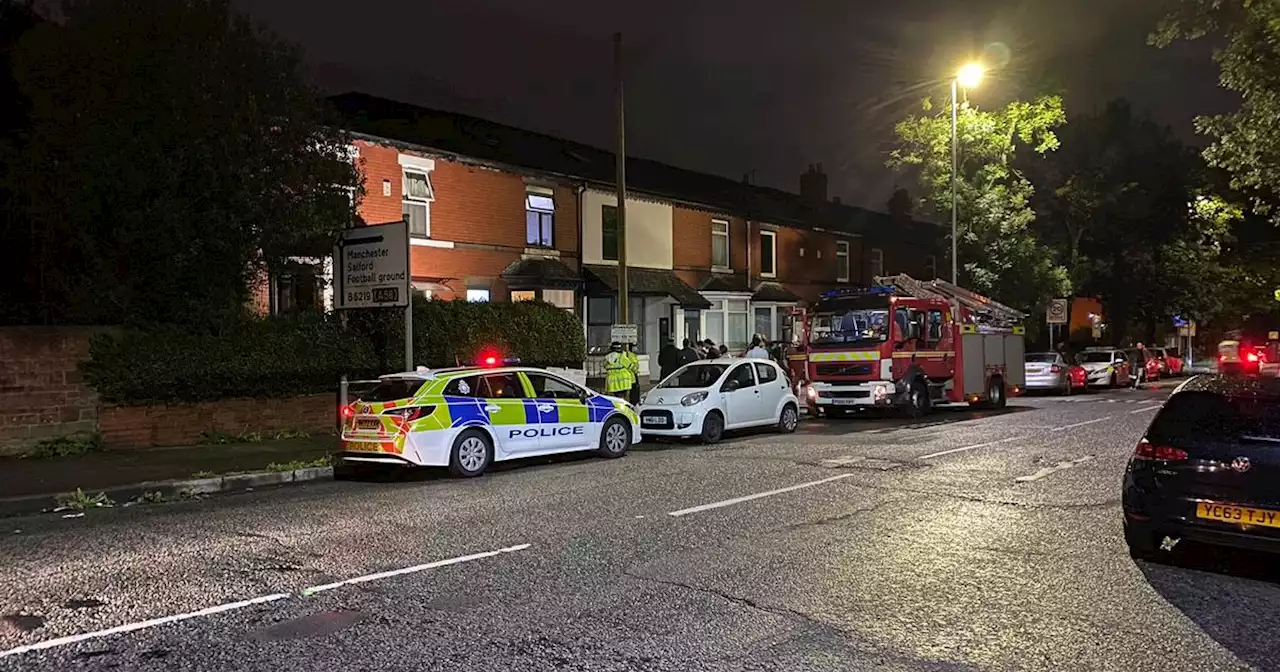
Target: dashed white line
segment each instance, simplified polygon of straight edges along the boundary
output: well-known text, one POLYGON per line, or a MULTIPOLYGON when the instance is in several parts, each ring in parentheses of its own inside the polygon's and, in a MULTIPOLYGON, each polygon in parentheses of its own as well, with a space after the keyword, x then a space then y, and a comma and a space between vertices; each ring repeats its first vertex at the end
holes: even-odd
POLYGON ((947 455, 986 447, 1027 438, 1026 436, 1015 436, 995 441, 942 451, 917 458, 923 460, 930 459, 947 455))
POLYGON ((1073 460, 1060 462, 1050 467, 1043 468, 1033 474, 1016 478, 1015 482, 1031 482, 1039 480, 1054 473, 1077 466, 1080 464, 1093 460, 1095 456, 1089 455, 1073 460))
POLYGON ((1050 430, 1055 432, 1102 422, 1110 419, 1114 416, 1105 416, 1103 417, 1089 420, 1063 426, 1053 428, 1050 430))
POLYGON ((851 477, 856 474, 849 473, 778 489, 711 503, 674 511, 667 513, 672 517, 679 517, 691 514, 728 506, 807 488, 851 477))
MULTIPOLYGON (((257 605, 288 599, 295 596, 287 593, 278 593, 215 606, 191 612, 157 618, 86 633, 67 636, 21 646, 0 652, 0 658, 53 648, 90 640, 156 627, 186 620, 219 614, 257 605)), ((308 588, 301 591, 301 595, 306 596, 347 585, 387 578, 476 560, 529 549, 532 544, 522 544, 492 551, 457 557, 395 570, 356 577, 342 581, 308 588)))
POLYGON ((222 613, 260 604, 272 602, 289 598, 289 594, 279 593, 211 607, 192 612, 153 619, 92 632, 63 637, 26 645, 0 652, 0 658, 67 645, 83 641, 150 628, 180 621, 222 613))
POLYGON ((530 548, 531 544, 522 544, 496 550, 452 558, 399 569, 360 576, 333 583, 310 587, 303 589, 300 594, 307 596, 348 585, 361 583, 408 574, 419 572, 431 569, 463 563, 508 553, 522 551, 530 548))
POLYGON ((1127 412, 1130 414, 1136 414, 1154 410, 1158 410, 1162 406, 1158 405, 1149 406, 1131 411, 1127 412))

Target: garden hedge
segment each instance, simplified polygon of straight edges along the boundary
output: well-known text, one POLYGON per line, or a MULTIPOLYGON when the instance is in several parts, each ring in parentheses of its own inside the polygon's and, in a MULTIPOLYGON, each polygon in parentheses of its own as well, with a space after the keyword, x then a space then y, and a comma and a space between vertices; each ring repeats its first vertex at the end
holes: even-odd
MULTIPOLYGON (((357 380, 403 369, 403 312, 399 310, 352 311, 345 327, 336 316, 275 317, 243 320, 214 332, 195 333, 167 327, 97 337, 91 345, 89 359, 81 365, 83 374, 105 402, 134 405, 209 401, 232 398, 271 398, 334 391, 342 374, 357 380)), ((574 314, 541 302, 495 303, 420 300, 414 306, 415 364, 436 368, 475 361, 476 354, 490 348, 530 366, 581 366, 586 354, 581 322, 574 314)))

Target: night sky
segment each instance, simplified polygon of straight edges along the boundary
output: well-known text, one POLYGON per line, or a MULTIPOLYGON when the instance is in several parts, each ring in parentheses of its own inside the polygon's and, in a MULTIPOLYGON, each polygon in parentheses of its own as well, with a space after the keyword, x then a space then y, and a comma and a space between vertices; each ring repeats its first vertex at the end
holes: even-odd
POLYGON ((1182 45, 1162 51, 1146 46, 1145 38, 1169 2, 1158 0, 918 0, 872 1, 660 0, 626 3, 595 0, 426 0, 239 0, 241 6, 281 35, 304 46, 316 83, 327 92, 357 90, 435 108, 470 114, 603 147, 614 145, 612 33, 622 30, 627 46, 628 154, 739 179, 753 169, 756 183, 797 191, 799 175, 809 163, 822 162, 830 177, 831 195, 881 210, 897 180, 883 165, 892 125, 927 95, 944 92, 944 78, 970 57, 1005 53, 1009 61, 969 97, 980 106, 1047 91, 1064 92, 1069 116, 1090 110, 1122 95, 1193 142, 1192 116, 1229 110, 1232 98, 1216 89, 1217 72, 1206 45, 1182 45))

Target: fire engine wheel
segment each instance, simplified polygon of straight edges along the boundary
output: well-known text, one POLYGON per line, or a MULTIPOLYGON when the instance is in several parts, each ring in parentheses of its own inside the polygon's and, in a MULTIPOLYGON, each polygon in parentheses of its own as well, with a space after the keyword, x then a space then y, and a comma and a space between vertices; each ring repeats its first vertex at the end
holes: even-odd
POLYGON ((912 384, 908 393, 907 406, 907 411, 912 418, 919 418, 925 416, 931 411, 931 401, 926 383, 916 379, 912 384))
POLYGON ((1000 409, 1005 407, 1007 402, 1003 380, 998 377, 992 377, 988 386, 988 407, 996 409, 1000 409))

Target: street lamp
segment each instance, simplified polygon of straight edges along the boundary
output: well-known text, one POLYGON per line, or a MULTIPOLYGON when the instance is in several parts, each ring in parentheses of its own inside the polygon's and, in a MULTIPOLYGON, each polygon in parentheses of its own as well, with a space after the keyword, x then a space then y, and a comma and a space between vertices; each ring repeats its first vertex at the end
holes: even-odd
POLYGON ((985 68, 979 63, 970 63, 961 67, 951 82, 951 96, 952 108, 951 113, 952 167, 951 175, 952 209, 951 243, 952 279, 953 284, 958 284, 957 222, 958 218, 958 200, 957 185, 958 163, 958 135, 957 131, 958 113, 958 90, 961 86, 966 89, 974 88, 980 84, 985 73, 985 68))

